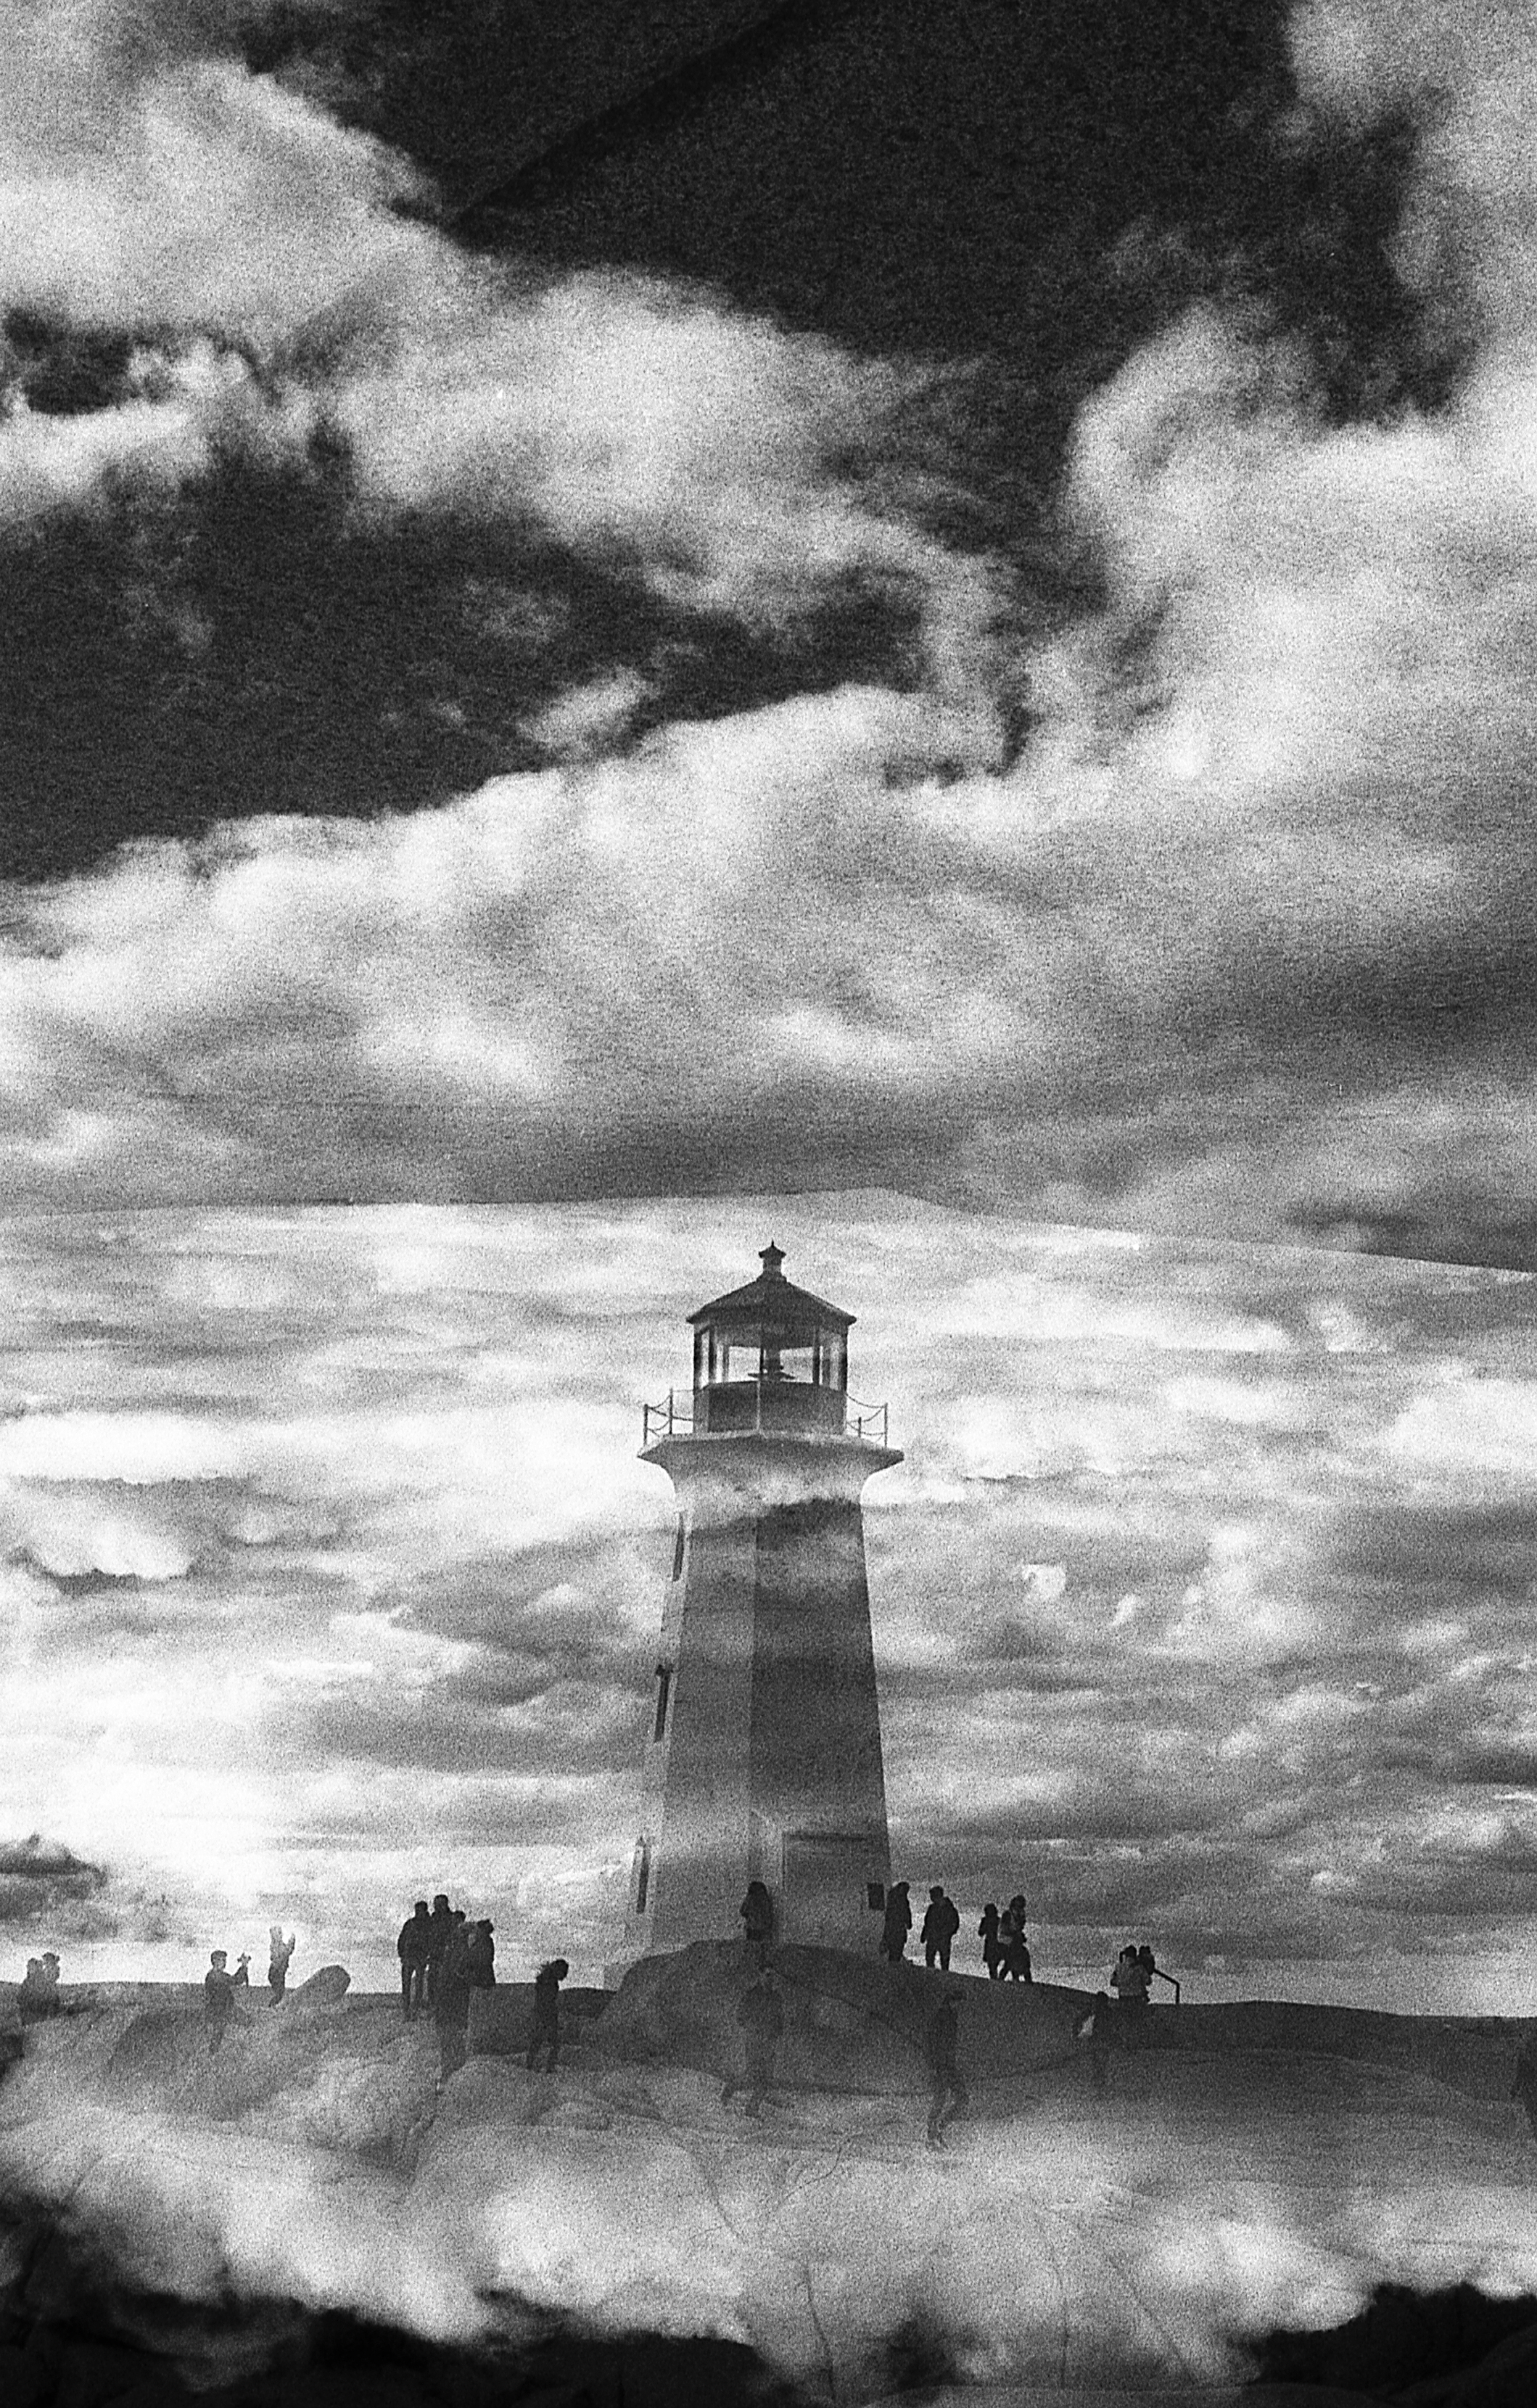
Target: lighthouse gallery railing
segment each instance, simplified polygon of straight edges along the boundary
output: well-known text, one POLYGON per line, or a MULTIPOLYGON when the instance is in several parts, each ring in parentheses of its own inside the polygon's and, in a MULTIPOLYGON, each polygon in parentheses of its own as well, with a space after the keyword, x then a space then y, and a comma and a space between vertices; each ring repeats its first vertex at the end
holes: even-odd
MULTIPOLYGON (((643 1406, 643 1447, 664 1437, 696 1435, 691 1392, 686 1392, 686 1401, 679 1401, 676 1391, 670 1390, 664 1403, 643 1406)), ((731 1429, 717 1432, 702 1431, 698 1435, 733 1436, 747 1433, 787 1434, 787 1425, 779 1414, 765 1420, 761 1404, 765 1388, 778 1401, 794 1383, 767 1381, 761 1378, 731 1385, 755 1391, 752 1420, 737 1423, 734 1418, 731 1429)), ((889 1406, 865 1404, 847 1397, 841 1435, 887 1447, 889 1440, 889 1406)), ((810 1436, 834 1434, 824 1430, 802 1433, 810 1436)), ((828 1391, 812 1391, 825 1397, 828 1391)))

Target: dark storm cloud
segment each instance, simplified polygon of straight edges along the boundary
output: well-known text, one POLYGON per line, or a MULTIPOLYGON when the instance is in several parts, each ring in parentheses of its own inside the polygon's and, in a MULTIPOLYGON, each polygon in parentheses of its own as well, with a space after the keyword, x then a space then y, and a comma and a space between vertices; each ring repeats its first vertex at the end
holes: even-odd
MULTIPOLYGON (((472 259, 437 226, 407 150, 423 47, 448 63, 464 27, 404 28, 360 9, 250 26, 252 77, 221 11, 122 11, 28 14, 7 95, 6 294, 15 306, 0 479, 35 654, 9 650, 36 810, 54 837, 89 814, 87 764, 121 764, 112 828, 209 830, 13 898, 0 979, 7 1193, 70 1203, 205 1197, 548 1197, 879 1182, 1044 1213, 1516 1257, 1534 1208, 1522 1033, 1537 953, 1522 894, 1531 523, 1521 478, 1534 292, 1506 94, 1532 76, 1515 19, 1449 40, 1418 15, 1334 7, 1088 26, 990 10, 972 43, 872 7, 809 27, 822 97, 779 166, 822 158, 840 78, 870 71, 885 184, 907 112, 923 144, 961 124, 1014 243, 1052 262, 1022 288, 975 241, 970 274, 991 280, 1000 354, 1033 374, 1057 429, 1011 518, 979 382, 911 366, 912 345, 776 300, 780 315, 653 280, 648 237, 584 251, 561 203, 541 219, 545 269, 472 259), (101 742, 68 704, 72 643, 86 684, 154 746, 101 742), (1021 530, 1045 510, 1073 573, 1048 596, 1021 530), (227 819, 263 797, 328 813, 436 799, 415 816, 227 819), (1093 324, 1108 261, 1118 300, 1090 358, 1054 323, 1093 324), (703 659, 708 721, 670 718, 703 659), (544 744, 570 756, 566 772, 519 768, 544 744)), ((983 321, 912 286, 935 345, 983 321)), ((720 107, 766 136, 765 92, 725 79, 720 107)), ((642 85, 676 60, 639 39, 609 69, 642 85)), ((1018 467, 1034 423, 1004 405, 992 430, 1018 467)), ((687 108, 667 174, 695 172, 687 108)))
POLYGON ((82 1909, 105 1888, 108 1877, 103 1868, 78 1857, 67 1846, 46 1841, 37 1833, 23 1841, 0 1846, 0 1924, 38 1924, 65 1915, 69 1920, 78 1920, 70 1911, 82 1909))

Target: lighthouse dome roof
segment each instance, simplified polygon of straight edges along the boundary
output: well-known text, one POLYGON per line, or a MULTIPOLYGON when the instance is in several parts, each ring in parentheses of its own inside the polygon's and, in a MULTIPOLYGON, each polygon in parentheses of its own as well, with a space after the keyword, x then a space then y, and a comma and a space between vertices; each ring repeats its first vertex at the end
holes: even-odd
POLYGON ((707 1302, 688 1317, 690 1326, 728 1319, 765 1320, 776 1326, 804 1322, 844 1329, 852 1326, 856 1317, 823 1298, 786 1280, 782 1272, 783 1252, 773 1242, 760 1253, 762 1268, 757 1278, 707 1302))

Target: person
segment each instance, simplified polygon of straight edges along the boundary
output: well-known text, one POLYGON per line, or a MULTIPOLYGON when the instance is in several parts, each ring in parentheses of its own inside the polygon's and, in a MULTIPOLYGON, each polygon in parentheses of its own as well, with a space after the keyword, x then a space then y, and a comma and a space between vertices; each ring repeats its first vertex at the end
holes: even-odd
POLYGON ((1000 1928, 1004 1949, 1001 1965, 1001 1979, 1032 1984, 1032 1965, 1022 1915, 1016 1914, 1012 1910, 1000 1928))
POLYGON ((402 1926, 397 1942, 397 1953, 400 1959, 402 2009, 405 2021, 415 2020, 426 2000, 428 1970, 434 1937, 428 1904, 423 1899, 416 1900, 410 1917, 402 1926))
POLYGON ((909 1885, 904 1881, 892 1884, 887 1893, 880 1946, 881 1952, 893 1965, 903 1960, 908 1934, 912 1926, 912 1914, 909 1900, 909 1885))
POLYGON ((495 1987, 493 1925, 490 1918, 468 1923, 466 1929, 466 1943, 471 1987, 495 1987))
POLYGON ((280 1924, 269 1926, 269 1957, 268 1979, 271 2003, 278 2003, 285 1995, 288 1968, 295 1949, 295 1938, 292 1935, 285 1937, 280 1924))
POLYGON ((59 1982, 60 1961, 55 1952, 48 1951, 39 1958, 29 1959, 18 1995, 18 2011, 22 2021, 38 2021, 50 2019, 59 2013, 59 1982))
POLYGON ((440 2055, 439 2087, 463 2067, 467 2057, 471 1970, 467 1942, 463 1921, 452 1927, 433 1981, 432 2012, 438 2032, 440 2055))
POLYGON ((1111 1988, 1116 1994, 1121 2009, 1135 2019, 1147 2008, 1151 1975, 1135 1944, 1128 1943, 1120 1952, 1110 1978, 1111 1988))
POLYGON ((925 1964, 931 1971, 938 1964, 941 1970, 948 1971, 952 1939, 960 1925, 960 1914, 940 1885, 933 1885, 930 1892, 930 1902, 925 1914, 920 1934, 925 1955, 925 1964))
POLYGON ((537 2058, 542 2050, 548 2055, 547 2071, 554 2072, 558 2061, 560 2040, 560 1984, 567 1977, 570 1969, 566 1959, 559 1957, 543 1964, 534 1981, 533 2016, 526 2062, 529 2071, 535 2071, 537 2058))
POLYGON ((739 1910, 744 1925, 745 1944, 748 1959, 759 1971, 766 1965, 774 1930, 774 1905, 770 1892, 762 1880, 751 1880, 739 1910))
POLYGON ((774 2082, 776 2055, 784 2026, 784 2007, 771 1971, 765 1966, 741 1998, 735 2019, 745 2033, 743 2078, 726 2083, 721 2093, 724 2105, 742 2088, 747 2093, 744 2114, 756 2118, 774 2082))
POLYGON ((241 1954, 234 1974, 227 1971, 227 1951, 218 1949, 210 1953, 210 1969, 205 1976, 205 2022, 210 2057, 217 2055, 235 2012, 236 1989, 249 1987, 249 1955, 241 1954))
POLYGON ((958 2026, 959 1983, 947 1983, 926 2032, 926 2052, 931 2078, 931 2102, 927 2130, 928 2144, 934 2149, 945 2146, 945 2128, 956 2113, 964 2110, 969 2100, 958 2062, 958 2026))
POLYGON ((1000 1938, 1000 1919, 998 1906, 989 1900, 985 1906, 977 1928, 982 1944, 982 1956, 989 1981, 999 1978, 1003 1955, 1003 1944, 1000 1938))
POLYGON ((446 1956, 454 1922, 447 1894, 437 1894, 434 1898, 429 1921, 430 1936, 426 1964, 425 1995, 430 2005, 434 2001, 438 1975, 446 1956))

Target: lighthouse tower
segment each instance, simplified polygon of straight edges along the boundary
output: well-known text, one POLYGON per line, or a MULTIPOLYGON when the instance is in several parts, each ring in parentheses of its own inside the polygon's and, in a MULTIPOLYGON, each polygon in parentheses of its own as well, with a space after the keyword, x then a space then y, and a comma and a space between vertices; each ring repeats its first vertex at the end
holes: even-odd
POLYGON ((626 1945, 630 1956, 735 1935, 747 1881, 766 1883, 782 1939, 851 1947, 870 1945, 870 1917, 890 1873, 861 1500, 866 1480, 903 1459, 887 1442, 886 1409, 858 1409, 847 1395, 847 1335, 854 1316, 785 1280, 779 1248, 764 1248, 760 1276, 693 1312, 693 1400, 647 1409, 642 1458, 668 1472, 679 1507, 645 1768, 641 1826, 631 1878, 626 1945))

